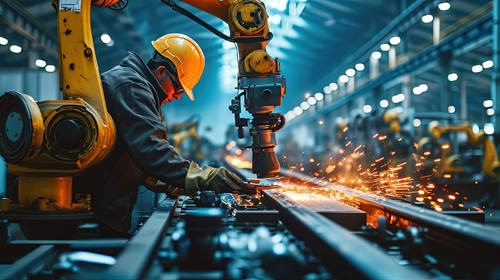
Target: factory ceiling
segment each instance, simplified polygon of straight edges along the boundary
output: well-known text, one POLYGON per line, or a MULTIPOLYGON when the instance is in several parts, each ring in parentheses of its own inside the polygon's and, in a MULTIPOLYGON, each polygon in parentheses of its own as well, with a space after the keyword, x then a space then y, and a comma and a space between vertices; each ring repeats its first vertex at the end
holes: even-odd
MULTIPOLYGON (((341 1, 333 0, 265 0, 269 13, 271 23, 270 28, 275 36, 268 47, 269 53, 279 58, 282 64, 282 72, 287 77, 288 94, 283 110, 289 110, 304 100, 304 93, 322 91, 317 82, 372 38, 406 8, 418 1, 364 0, 341 1)), ((146 60, 151 50, 150 41, 166 33, 177 32, 184 33, 194 38, 205 51, 208 71, 218 71, 217 91, 229 94, 234 92, 236 72, 236 53, 233 46, 226 43, 198 24, 175 12, 158 0, 129 0, 128 7, 121 11, 115 11, 105 8, 93 9, 92 18, 92 27, 98 61, 101 72, 110 69, 120 61, 127 51, 136 51, 146 60), (108 34, 111 40, 107 45, 100 39, 103 34, 108 34)), ((34 30, 26 30, 22 32, 3 21, 0 26, 0 35, 23 48, 21 53, 13 55, 7 46, 0 46, 0 68, 37 68, 29 64, 28 55, 37 56, 45 60, 50 64, 58 65, 54 50, 43 46, 29 34, 34 30)), ((29 21, 54 40, 56 39, 56 14, 50 1, 28 0, 1 0, 4 15, 6 5, 29 17, 29 21)), ((442 29, 455 26, 458 20, 491 2, 484 0, 456 0, 450 1, 453 7, 442 19, 442 29)), ((416 52, 425 47, 432 41, 432 26, 417 22, 402 39, 406 41, 407 53, 416 52)), ((459 72, 468 73, 471 66, 491 58, 491 49, 487 41, 452 62, 452 66, 459 72)), ((484 71, 479 75, 472 76, 468 84, 474 88, 478 106, 472 110, 482 111, 481 100, 489 97, 489 71, 484 71)), ((219 19, 177 1, 182 6, 210 24, 227 34, 229 29, 219 19)), ((429 84, 430 90, 439 90, 439 69, 432 69, 415 77, 416 81, 429 84)), ((435 97, 430 94, 426 97, 415 99, 415 106, 423 106, 435 97)))

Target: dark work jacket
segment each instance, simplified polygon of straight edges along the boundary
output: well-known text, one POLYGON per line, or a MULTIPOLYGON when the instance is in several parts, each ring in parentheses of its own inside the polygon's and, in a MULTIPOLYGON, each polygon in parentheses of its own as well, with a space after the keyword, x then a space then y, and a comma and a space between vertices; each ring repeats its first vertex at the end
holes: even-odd
POLYGON ((76 193, 90 193, 92 209, 96 218, 121 232, 126 232, 130 226, 131 213, 136 199, 142 176, 150 176, 176 187, 184 188, 186 176, 190 162, 182 158, 167 141, 166 128, 162 122, 161 103, 166 99, 167 95, 149 69, 137 54, 130 52, 119 65, 101 75, 101 79, 108 111, 116 125, 117 138, 115 146, 109 157, 104 161, 86 171, 82 176, 74 177, 73 185, 76 193))

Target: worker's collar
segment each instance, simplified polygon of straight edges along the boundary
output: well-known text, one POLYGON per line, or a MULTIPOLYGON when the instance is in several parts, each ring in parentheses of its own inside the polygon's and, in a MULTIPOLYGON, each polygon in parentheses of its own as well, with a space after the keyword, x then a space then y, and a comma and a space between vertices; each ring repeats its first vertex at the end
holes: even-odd
POLYGON ((131 67, 143 77, 147 79, 153 86, 158 95, 160 103, 162 103, 168 96, 156 78, 146 65, 139 55, 134 52, 129 51, 127 56, 123 59, 120 65, 126 67, 131 67))

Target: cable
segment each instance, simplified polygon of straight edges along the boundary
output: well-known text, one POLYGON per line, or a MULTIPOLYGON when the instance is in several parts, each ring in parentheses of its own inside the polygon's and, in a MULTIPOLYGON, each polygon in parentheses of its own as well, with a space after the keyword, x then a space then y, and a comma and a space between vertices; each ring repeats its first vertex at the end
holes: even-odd
POLYGON ((235 43, 259 43, 271 41, 273 37, 273 35, 270 31, 267 38, 232 38, 221 32, 216 29, 190 12, 183 8, 179 6, 172 0, 161 0, 161 2, 173 8, 171 9, 185 16, 196 22, 206 28, 219 37, 227 41, 235 43))

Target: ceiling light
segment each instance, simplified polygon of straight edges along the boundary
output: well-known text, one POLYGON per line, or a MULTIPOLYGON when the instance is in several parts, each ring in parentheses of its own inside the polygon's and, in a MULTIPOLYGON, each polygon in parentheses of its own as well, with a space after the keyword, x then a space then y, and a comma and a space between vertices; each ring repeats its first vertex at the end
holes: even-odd
POLYGON ((491 100, 485 100, 484 102, 483 100, 483 105, 485 108, 489 108, 493 106, 493 101, 491 100))
POLYGON ((325 86, 323 90, 325 94, 331 94, 332 93, 332 89, 328 86, 325 86))
POLYGON ((380 59, 382 55, 381 54, 380 52, 376 51, 371 54, 371 58, 376 60, 380 59))
POLYGON ((107 33, 103 33, 101 36, 101 41, 106 44, 109 44, 111 42, 111 38, 107 33))
POLYGON ((365 69, 365 65, 362 63, 358 63, 355 65, 355 69, 358 71, 363 71, 365 69))
POLYGON ((427 91, 428 89, 428 85, 424 84, 420 84, 422 85, 419 85, 419 89, 420 89, 422 93, 427 91))
POLYGON ((482 63, 483 68, 488 69, 492 67, 493 67, 494 64, 492 60, 489 60, 482 63))
POLYGON ((381 108, 385 108, 389 106, 389 102, 386 100, 381 100, 379 104, 381 108))
POLYGON ((330 83, 329 86, 329 88, 333 91, 337 90, 338 89, 338 85, 335 83, 330 83))
POLYGON ((22 49, 21 47, 16 45, 12 45, 10 48, 10 51, 14 53, 19 53, 23 50, 22 49))
POLYGON ((416 87, 414 88, 413 89, 413 93, 416 95, 420 95, 422 93, 422 89, 421 91, 420 87, 416 87))
POLYGON ((345 75, 343 75, 339 77, 339 82, 343 83, 347 83, 349 81, 349 77, 345 75))
POLYGON ((371 112, 372 110, 372 106, 370 105, 364 105, 362 109, 364 113, 368 113, 367 114, 371 112))
POLYGON ((495 110, 492 108, 488 108, 486 112, 488 116, 491 116, 495 114, 495 110))
POLYGON ((455 113, 456 109, 454 106, 449 106, 448 108, 448 112, 451 114, 455 113))
POLYGON ((390 49, 390 45, 385 43, 381 45, 380 48, 382 51, 389 51, 390 49))
POLYGON ((478 134, 480 130, 478 125, 477 124, 473 124, 472 127, 472 131, 475 133, 473 134, 478 134))
POLYGON ((2 37, 0 37, 0 45, 7 45, 8 44, 8 40, 6 38, 2 37))
POLYGON ((317 101, 319 101, 323 100, 324 97, 323 94, 318 92, 318 93, 315 94, 314 97, 317 101))
POLYGON ((355 76, 355 72, 356 73, 354 69, 350 68, 352 69, 347 69, 345 73, 346 73, 347 76, 351 77, 355 76))
POLYGON ((394 95, 392 98, 392 102, 395 103, 399 103, 405 100, 405 95, 401 93, 402 94, 394 95))
POLYGON ((401 40, 402 39, 398 36, 393 36, 395 37, 390 38, 389 42, 393 45, 397 45, 400 44, 401 40))
POLYGON ((421 18, 422 22, 427 23, 429 23, 433 21, 433 16, 429 14, 427 15, 425 15, 421 18))
POLYGON ((317 101, 314 97, 309 97, 307 100, 307 101, 310 105, 314 105, 318 102, 317 101))
POLYGON ((472 68, 472 72, 474 73, 478 73, 482 72, 483 68, 481 65, 474 65, 472 68))
POLYGON ((458 74, 454 73, 452 73, 448 75, 448 80, 452 82, 458 80, 458 74))
POLYGON ((421 120, 419 119, 414 119, 413 122, 413 126, 415 127, 419 127, 421 124, 421 120))
POLYGON ((311 107, 309 103, 305 101, 301 103, 300 106, 302 110, 307 110, 311 107))
POLYGON ((46 71, 49 72, 54 72, 56 69, 57 68, 53 65, 47 65, 45 68, 46 71))
POLYGON ((297 108, 296 106, 293 110, 293 113, 297 116, 301 115, 303 113, 303 109, 302 108, 297 106, 297 108))
POLYGON ((38 67, 45 67, 47 63, 43 60, 42 59, 38 59, 35 61, 35 65, 38 67))
POLYGON ((491 135, 494 134, 495 130, 494 125, 491 123, 485 123, 484 127, 484 131, 487 135, 491 135))
POLYGON ((439 4, 438 5, 439 10, 444 11, 445 11, 449 10, 451 6, 450 3, 446 2, 443 2, 439 4))

